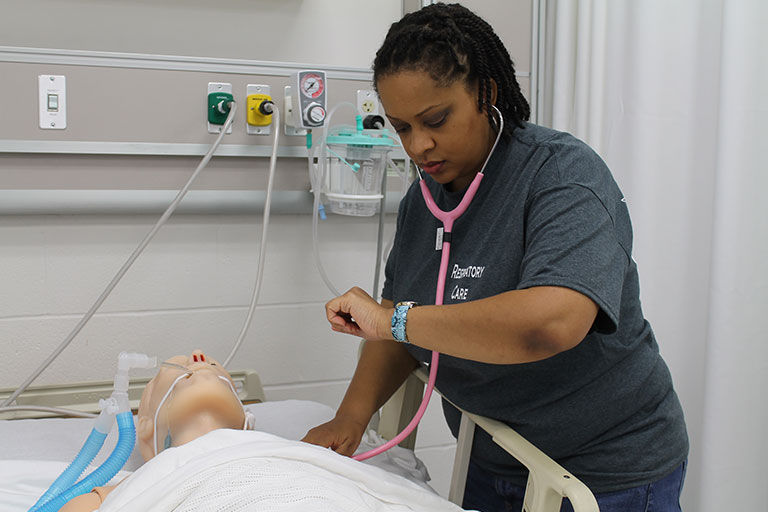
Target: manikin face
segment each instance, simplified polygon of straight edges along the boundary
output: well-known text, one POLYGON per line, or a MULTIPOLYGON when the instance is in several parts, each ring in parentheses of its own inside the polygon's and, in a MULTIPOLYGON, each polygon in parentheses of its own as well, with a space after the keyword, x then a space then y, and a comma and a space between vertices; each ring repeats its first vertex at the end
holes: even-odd
POLYGON ((245 419, 242 404, 232 391, 230 375, 217 361, 207 356, 200 350, 196 350, 187 356, 175 356, 165 361, 186 367, 186 371, 175 367, 161 366, 157 374, 147 385, 142 395, 139 407, 137 435, 142 455, 146 461, 155 454, 154 445, 157 438, 157 453, 163 450, 165 438, 170 434, 174 446, 187 442, 217 428, 243 429, 245 419), (179 380, 164 402, 163 397, 179 377, 192 372, 179 380), (155 427, 159 431, 154 435, 155 427))
POLYGON ((465 189, 480 170, 493 145, 495 135, 488 122, 486 114, 477 108, 477 90, 468 90, 464 81, 460 79, 447 86, 440 86, 424 71, 400 71, 380 78, 377 85, 382 105, 390 122, 399 135, 405 150, 414 162, 434 179, 454 191, 465 189))

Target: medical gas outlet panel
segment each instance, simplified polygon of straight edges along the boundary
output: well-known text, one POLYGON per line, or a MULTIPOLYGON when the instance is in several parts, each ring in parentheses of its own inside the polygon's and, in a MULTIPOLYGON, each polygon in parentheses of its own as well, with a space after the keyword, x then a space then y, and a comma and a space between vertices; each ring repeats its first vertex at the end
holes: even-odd
POLYGON ((305 131, 324 126, 327 113, 327 94, 326 75, 324 71, 316 70, 302 70, 292 75, 291 85, 285 87, 286 123, 285 134, 290 135, 300 135, 306 133, 305 131))
MULTIPOLYGON (((255 84, 248 84, 246 88, 246 99, 245 103, 246 113, 246 133, 254 135, 269 135, 271 131, 272 115, 274 111, 274 105, 271 95, 271 89, 269 85, 255 84)), ((232 107, 232 102, 236 100, 233 94, 232 83, 209 82, 207 89, 207 116, 209 133, 220 133, 232 107)), ((230 126, 226 133, 232 133, 232 126, 230 126)))

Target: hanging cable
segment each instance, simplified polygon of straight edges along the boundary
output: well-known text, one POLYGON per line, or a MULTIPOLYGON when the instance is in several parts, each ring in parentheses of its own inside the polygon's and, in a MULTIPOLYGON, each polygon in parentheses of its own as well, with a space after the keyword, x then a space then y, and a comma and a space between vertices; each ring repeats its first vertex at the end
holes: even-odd
POLYGON ((231 100, 229 114, 217 138, 185 185, 181 188, 176 197, 150 231, 136 248, 91 307, 65 339, 60 344, 37 369, 33 371, 30 375, 0 406, 4 407, 9 405, 35 381, 70 344, 109 296, 118 283, 175 210, 188 191, 192 184, 200 173, 207 165, 233 121, 237 104, 231 100))
POLYGON ((251 323, 252 319, 259 296, 262 283, 267 242, 267 233, 270 216, 272 195, 276 165, 280 119, 280 112, 276 105, 273 104, 273 125, 276 127, 275 132, 270 160, 269 174, 266 198, 263 215, 261 240, 258 265, 257 266, 257 277, 247 315, 236 343, 227 357, 223 362, 223 366, 227 367, 241 346, 251 323))

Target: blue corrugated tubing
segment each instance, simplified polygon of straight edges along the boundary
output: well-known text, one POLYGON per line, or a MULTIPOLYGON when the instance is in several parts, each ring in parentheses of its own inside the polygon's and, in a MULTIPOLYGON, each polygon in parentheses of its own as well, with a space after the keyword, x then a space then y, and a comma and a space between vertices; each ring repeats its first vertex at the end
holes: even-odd
POLYGON ((119 430, 119 437, 116 447, 105 462, 85 478, 46 503, 37 510, 41 512, 57 512, 70 500, 80 495, 91 492, 94 487, 102 486, 109 482, 125 464, 133 451, 136 435, 133 416, 130 411, 119 413, 116 417, 119 430))
POLYGON ((80 451, 75 458, 53 483, 45 493, 40 497, 31 510, 33 510, 62 493, 73 485, 92 461, 101 449, 108 434, 100 432, 94 428, 91 432, 80 451))

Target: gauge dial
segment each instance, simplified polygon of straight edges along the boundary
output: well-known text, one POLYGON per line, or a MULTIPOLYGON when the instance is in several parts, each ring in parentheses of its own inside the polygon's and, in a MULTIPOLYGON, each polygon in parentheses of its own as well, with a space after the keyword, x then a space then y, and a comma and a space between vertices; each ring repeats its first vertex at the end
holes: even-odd
POLYGON ((308 73, 301 78, 300 87, 303 94, 308 97, 314 99, 319 97, 324 92, 324 83, 323 79, 320 75, 313 73, 308 73))

